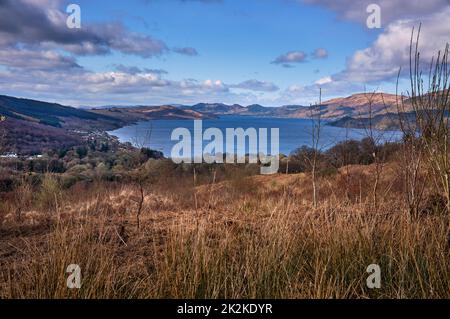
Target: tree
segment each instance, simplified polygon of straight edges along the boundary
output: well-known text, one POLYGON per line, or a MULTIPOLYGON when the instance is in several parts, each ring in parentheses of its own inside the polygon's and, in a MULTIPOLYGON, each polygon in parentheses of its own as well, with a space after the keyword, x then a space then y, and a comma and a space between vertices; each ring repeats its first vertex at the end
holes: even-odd
POLYGON ((133 143, 135 147, 139 148, 139 152, 133 152, 137 157, 136 161, 137 161, 138 168, 132 174, 134 179, 135 179, 138 191, 138 195, 134 199, 138 206, 137 208, 136 215, 137 230, 140 231, 141 219, 140 219, 142 212, 145 199, 146 195, 146 189, 150 179, 150 175, 147 171, 144 166, 140 164, 140 157, 143 155, 147 155, 146 147, 149 143, 151 137, 152 131, 152 126, 151 123, 149 129, 144 130, 143 134, 139 134, 137 130, 135 136, 133 139, 133 143))
MULTIPOLYGON (((415 115, 415 123, 416 129, 419 135, 419 146, 423 149, 425 161, 430 172, 435 185, 445 196, 447 213, 450 214, 450 182, 449 121, 450 101, 449 97, 450 91, 450 72, 448 63, 449 43, 445 45, 444 51, 438 51, 436 58, 432 58, 428 72, 428 77, 425 82, 423 75, 419 49, 420 29, 422 28, 419 26, 415 43, 413 43, 415 33, 413 28, 410 43, 410 82, 411 86, 410 99, 412 108, 415 115)), ((417 136, 414 131, 413 136, 417 136)))
POLYGON ((314 208, 317 208, 318 197, 317 182, 317 172, 318 162, 320 154, 320 144, 321 122, 321 104, 322 90, 320 87, 319 100, 319 104, 311 105, 310 108, 311 132, 311 138, 312 144, 311 148, 312 154, 305 159, 309 162, 311 169, 311 174, 313 193, 313 204, 314 208))
MULTIPOLYGON (((372 202, 374 211, 378 212, 378 196, 379 186, 383 171, 385 159, 384 157, 384 153, 380 152, 380 143, 384 142, 385 138, 383 130, 376 130, 373 124, 374 111, 373 108, 376 91, 374 91, 369 94, 365 92, 364 94, 367 100, 368 110, 368 121, 361 121, 363 124, 365 137, 361 142, 361 147, 363 164, 369 164, 373 163, 375 169, 373 173, 372 202)), ((381 96, 383 103, 383 107, 386 108, 386 104, 384 101, 383 93, 381 96)))

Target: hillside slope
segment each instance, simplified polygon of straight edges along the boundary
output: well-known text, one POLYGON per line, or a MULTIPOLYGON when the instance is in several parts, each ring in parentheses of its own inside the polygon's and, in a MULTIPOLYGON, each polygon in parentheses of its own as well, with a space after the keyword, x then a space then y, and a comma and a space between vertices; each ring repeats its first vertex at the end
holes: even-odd
POLYGON ((39 153, 51 149, 59 149, 74 146, 82 143, 84 137, 90 132, 111 130, 140 121, 155 119, 193 119, 206 118, 210 116, 191 110, 185 110, 172 106, 121 108, 117 108, 94 110, 84 110, 58 104, 0 95, 0 115, 5 116, 7 120, 0 123, 0 154, 7 152, 13 152, 23 155, 39 153))
MULTIPOLYGON (((382 114, 393 113, 397 113, 397 102, 401 99, 394 94, 380 93, 373 94, 367 93, 359 93, 347 97, 332 99, 322 103, 321 114, 323 118, 334 119, 346 117, 350 117, 354 118, 359 117, 365 117, 374 116, 382 114)), ((302 112, 298 115, 307 117, 308 113, 302 112)), ((404 106, 408 109, 408 103, 404 106)))
POLYGON ((115 107, 107 109, 95 109, 91 110, 92 113, 118 119, 127 123, 131 123, 139 121, 159 119, 201 119, 214 117, 214 115, 206 114, 190 109, 185 109, 169 105, 165 105, 161 106, 140 106, 128 108, 122 107, 124 108, 115 107))
MULTIPOLYGON (((323 118, 328 119, 338 119, 346 117, 367 117, 371 114, 373 116, 397 112, 397 101, 398 97, 394 94, 378 93, 373 94, 369 93, 358 93, 345 97, 332 99, 322 103, 320 107, 320 113, 323 118)), ((229 105, 221 103, 201 103, 191 106, 182 106, 183 109, 187 109, 218 116, 229 115, 263 117, 294 118, 307 118, 311 117, 311 109, 309 106, 297 105, 285 105, 278 107, 267 107, 257 104, 247 106, 243 106, 238 104, 229 105)), ((411 109, 407 100, 405 106, 407 110, 411 109)))
POLYGON ((17 98, 8 96, 0 95, 0 114, 10 118, 56 127, 62 127, 70 124, 70 121, 77 119, 87 121, 93 121, 107 126, 111 125, 115 126, 120 124, 117 119, 103 115, 75 108, 54 103, 51 103, 28 99, 17 98))

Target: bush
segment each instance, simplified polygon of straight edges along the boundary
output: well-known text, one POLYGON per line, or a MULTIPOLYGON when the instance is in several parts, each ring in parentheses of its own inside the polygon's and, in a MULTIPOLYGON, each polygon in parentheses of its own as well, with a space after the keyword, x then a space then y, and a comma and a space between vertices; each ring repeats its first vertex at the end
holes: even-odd
POLYGON ((39 190, 35 199, 36 205, 40 208, 46 210, 55 210, 62 196, 60 184, 58 180, 54 176, 49 174, 45 174, 41 183, 39 190))

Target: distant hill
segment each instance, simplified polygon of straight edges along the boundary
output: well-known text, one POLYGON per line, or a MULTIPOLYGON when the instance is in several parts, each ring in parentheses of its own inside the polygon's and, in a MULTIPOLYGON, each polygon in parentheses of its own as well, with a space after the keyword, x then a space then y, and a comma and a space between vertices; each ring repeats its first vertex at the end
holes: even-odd
POLYGON ((377 93, 373 94, 369 93, 359 93, 344 98, 332 99, 322 104, 326 105, 328 112, 328 117, 339 117, 343 114, 349 115, 349 111, 352 116, 362 116, 369 115, 371 111, 373 115, 396 112, 397 110, 397 104, 398 98, 395 94, 377 93))
POLYGON ((230 115, 243 116, 266 117, 298 117, 294 114, 300 109, 303 109, 307 107, 301 106, 291 106, 287 107, 283 106, 279 107, 268 107, 257 104, 247 106, 243 106, 238 104, 229 105, 221 103, 200 103, 192 106, 182 106, 181 109, 188 109, 210 115, 215 116, 223 116, 230 115))
POLYGON ((209 114, 220 115, 231 115, 238 114, 245 108, 242 106, 237 104, 231 105, 229 105, 221 103, 199 103, 192 106, 186 106, 182 107, 185 109, 189 109, 197 112, 209 114))
POLYGON ((186 109, 170 105, 164 105, 162 106, 148 106, 126 107, 115 107, 108 109, 91 109, 92 113, 119 119, 127 123, 132 123, 140 121, 156 119, 203 119, 216 117, 212 114, 203 113, 190 109, 186 109))
MULTIPOLYGON (((380 114, 397 113, 397 96, 393 94, 379 93, 372 94, 370 93, 359 93, 346 97, 333 99, 323 102, 320 108, 321 116, 326 119, 338 119, 346 117, 365 117, 370 115, 375 116, 380 114)), ((182 106, 183 109, 190 109, 198 112, 221 116, 226 115, 236 115, 262 117, 297 118, 308 118, 312 115, 310 106, 294 105, 286 105, 278 107, 267 107, 257 104, 250 105, 246 107, 238 104, 229 105, 221 103, 201 103, 191 106, 182 106)), ((406 109, 409 110, 408 101, 406 101, 406 109)))
POLYGON ((0 113, 8 118, 12 118, 25 121, 51 126, 56 127, 63 127, 67 122, 76 119, 112 125, 120 125, 116 119, 84 110, 58 104, 54 103, 49 103, 35 100, 18 98, 8 96, 0 95, 0 113))
POLYGON ((6 121, 0 123, 0 134, 2 138, 0 148, 0 153, 13 151, 23 155, 39 153, 51 149, 58 149, 77 145, 81 143, 85 134, 94 131, 102 131, 111 130, 140 121, 152 119, 187 119, 206 118, 210 116, 191 110, 183 110, 174 106, 143 107, 129 108, 116 108, 96 110, 84 110, 58 104, 0 95, 0 115, 6 116, 6 121))
MULTIPOLYGON (((351 117, 355 118, 360 117, 367 117, 390 113, 397 113, 397 98, 400 103, 400 98, 393 94, 379 93, 372 94, 370 93, 359 93, 347 97, 332 99, 322 103, 321 116, 328 119, 337 119, 345 117, 351 117)), ((301 117, 307 117, 309 110, 302 110, 297 114, 301 117)), ((406 102, 406 109, 409 110, 408 102, 406 102)))

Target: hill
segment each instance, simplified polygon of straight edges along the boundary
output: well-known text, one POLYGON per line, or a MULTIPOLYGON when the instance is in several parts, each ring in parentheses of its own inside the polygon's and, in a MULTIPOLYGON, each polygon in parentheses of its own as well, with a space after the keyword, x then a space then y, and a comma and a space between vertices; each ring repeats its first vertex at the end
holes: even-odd
POLYGON ((374 114, 386 113, 396 111, 397 96, 393 94, 379 93, 372 94, 368 93, 359 93, 347 97, 334 99, 322 103, 327 107, 327 113, 328 117, 341 117, 343 114, 356 116, 359 115, 367 115, 371 112, 374 114))
POLYGON ((202 119, 215 117, 211 114, 206 114, 190 109, 185 109, 170 105, 165 105, 161 106, 152 106, 120 107, 115 107, 107 109, 95 109, 91 110, 92 113, 118 119, 127 123, 133 123, 139 121, 161 119, 202 119))
POLYGON ((298 105, 292 106, 268 107, 257 104, 253 104, 248 106, 244 106, 237 104, 229 105, 221 103, 201 103, 191 106, 183 106, 182 109, 188 109, 210 115, 215 116, 222 116, 231 115, 242 116, 265 117, 293 118, 298 117, 296 114, 299 110, 308 109, 308 107, 298 105))
MULTIPOLYGON (((340 119, 346 117, 366 117, 397 112, 397 97, 395 94, 377 93, 373 94, 367 93, 358 93, 347 97, 337 98, 323 102, 320 108, 322 118, 327 119, 340 119)), ((232 115, 262 117, 293 118, 309 118, 311 115, 311 110, 309 106, 297 105, 286 105, 278 107, 268 107, 257 104, 247 106, 243 106, 238 104, 229 105, 221 103, 200 103, 192 106, 182 106, 183 109, 188 109, 217 116, 224 115, 232 115)), ((406 109, 409 110, 408 101, 406 101, 406 109)))
POLYGON ((62 127, 70 125, 71 120, 77 119, 96 123, 102 126, 116 126, 121 124, 114 118, 80 109, 75 108, 54 103, 51 103, 28 99, 17 98, 8 96, 0 95, 0 113, 8 118, 13 118, 19 120, 41 124, 56 127, 62 127))
MULTIPOLYGON (((328 119, 337 119, 347 117, 357 118, 358 117, 367 117, 390 113, 397 113, 397 99, 399 99, 395 94, 379 93, 372 94, 368 93, 359 93, 347 97, 332 99, 322 103, 321 116, 328 119)), ((302 110, 296 114, 300 117, 307 117, 309 110, 302 110)), ((408 109, 407 102, 406 103, 407 110, 408 109)))
POLYGON ((189 119, 206 118, 210 116, 189 109, 185 110, 174 106, 161 106, 153 107, 142 106, 131 108, 117 108, 90 110, 76 108, 59 104, 0 95, 0 115, 5 116, 7 120, 0 124, 0 133, 2 137, 0 143, 0 154, 6 152, 13 152, 23 155, 39 153, 51 149, 60 149, 78 145, 88 138, 90 133, 97 131, 104 131, 111 130, 140 121, 155 119, 189 119))

